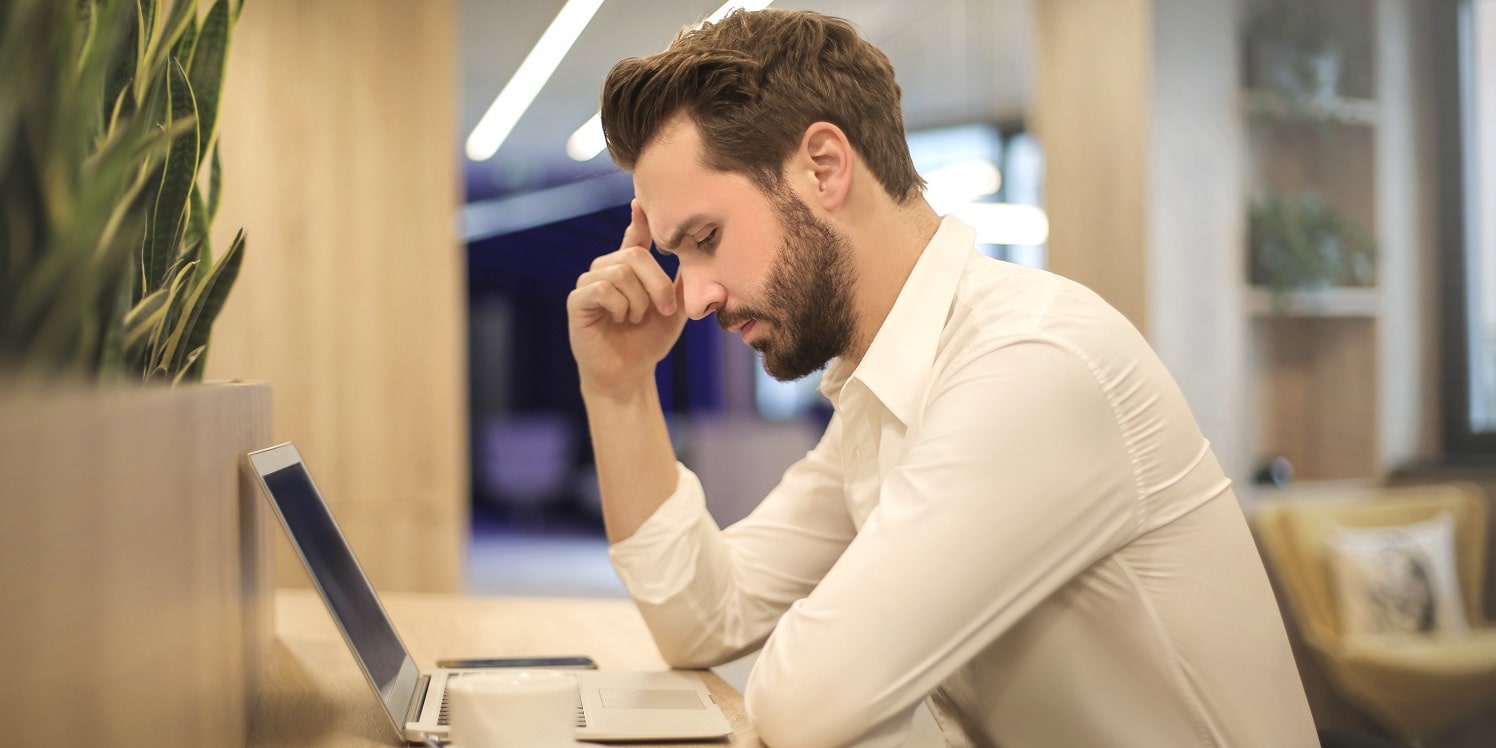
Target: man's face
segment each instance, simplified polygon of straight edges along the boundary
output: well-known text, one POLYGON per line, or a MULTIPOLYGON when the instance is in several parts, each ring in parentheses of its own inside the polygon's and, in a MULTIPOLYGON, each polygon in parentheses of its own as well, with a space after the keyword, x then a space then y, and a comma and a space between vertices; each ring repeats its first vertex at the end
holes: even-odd
POLYGON ((701 163, 699 134, 689 121, 681 117, 666 127, 658 139, 645 150, 635 168, 635 190, 658 247, 678 255, 687 311, 695 319, 715 312, 722 329, 740 333, 745 341, 763 354, 765 370, 779 380, 798 379, 817 370, 849 348, 855 322, 852 300, 853 274, 848 240, 834 227, 816 217, 788 187, 767 195, 745 176, 711 170, 701 163))
POLYGON ((772 198, 784 236, 758 301, 719 310, 716 317, 724 330, 733 330, 749 320, 769 321, 767 334, 752 340, 750 344, 763 355, 765 371, 781 381, 797 380, 819 369, 849 348, 855 318, 851 301, 853 280, 848 242, 835 228, 816 218, 800 200, 786 190, 772 198))

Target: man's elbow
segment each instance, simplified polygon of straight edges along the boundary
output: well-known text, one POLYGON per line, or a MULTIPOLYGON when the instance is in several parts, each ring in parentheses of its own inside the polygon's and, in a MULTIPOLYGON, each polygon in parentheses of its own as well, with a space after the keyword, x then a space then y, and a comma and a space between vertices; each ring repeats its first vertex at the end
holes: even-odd
POLYGON ((682 636, 656 636, 655 640, 662 657, 670 667, 678 669, 705 669, 715 667, 735 659, 745 652, 747 648, 734 648, 723 642, 697 635, 688 641, 682 636))
POLYGON ((853 714, 842 700, 827 692, 819 692, 813 687, 781 682, 769 687, 756 680, 750 680, 745 695, 746 711, 760 739, 771 748, 822 748, 851 745, 857 741, 861 731, 858 727, 867 715, 853 714))
POLYGON ((695 670, 712 668, 725 662, 730 658, 718 656, 714 653, 698 649, 667 648, 661 645, 660 649, 662 657, 671 668, 695 670))

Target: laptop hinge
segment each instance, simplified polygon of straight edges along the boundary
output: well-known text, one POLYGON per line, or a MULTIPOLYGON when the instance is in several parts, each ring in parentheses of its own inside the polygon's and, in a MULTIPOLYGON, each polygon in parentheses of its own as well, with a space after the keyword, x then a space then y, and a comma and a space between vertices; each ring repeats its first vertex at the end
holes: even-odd
POLYGON ((429 689, 430 676, 426 675, 421 675, 418 680, 416 692, 417 698, 412 699, 407 709, 407 713, 405 719, 405 724, 412 724, 418 721, 422 711, 429 689))

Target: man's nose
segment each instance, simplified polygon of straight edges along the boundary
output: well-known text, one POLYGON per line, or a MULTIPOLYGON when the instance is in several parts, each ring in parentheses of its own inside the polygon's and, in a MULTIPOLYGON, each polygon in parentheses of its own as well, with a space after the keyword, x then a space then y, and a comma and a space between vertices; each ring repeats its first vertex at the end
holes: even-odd
POLYGON ((717 311, 725 301, 726 291, 721 285, 708 277, 698 269, 689 271, 683 267, 678 271, 683 275, 685 308, 690 319, 699 320, 717 311))

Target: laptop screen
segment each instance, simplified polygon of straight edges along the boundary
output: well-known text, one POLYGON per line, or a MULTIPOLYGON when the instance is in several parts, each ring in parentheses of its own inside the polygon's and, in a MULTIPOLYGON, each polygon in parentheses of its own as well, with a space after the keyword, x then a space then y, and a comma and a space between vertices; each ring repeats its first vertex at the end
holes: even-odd
POLYGON ((417 684, 417 670, 362 570, 294 446, 287 444, 251 454, 250 459, 309 573, 371 683, 384 702, 392 720, 400 727, 417 684))

